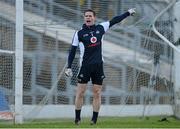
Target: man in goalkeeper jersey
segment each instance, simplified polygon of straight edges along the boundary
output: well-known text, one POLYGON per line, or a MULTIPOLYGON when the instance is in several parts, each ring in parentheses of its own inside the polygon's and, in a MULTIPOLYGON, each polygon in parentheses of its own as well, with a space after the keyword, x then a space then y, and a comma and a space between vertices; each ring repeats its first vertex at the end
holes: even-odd
POLYGON ((75 104, 75 124, 79 124, 81 120, 80 113, 81 115, 81 110, 83 103, 83 99, 88 81, 92 81, 93 86, 92 91, 93 89, 93 113, 91 121, 91 124, 96 124, 101 103, 101 93, 103 80, 105 77, 103 69, 102 45, 102 42, 103 36, 108 29, 117 23, 121 22, 121 21, 127 17, 135 14, 135 10, 134 9, 130 9, 122 15, 116 16, 109 21, 100 23, 101 24, 95 25, 96 15, 96 14, 93 10, 89 9, 84 11, 84 23, 82 27, 79 31, 75 32, 72 42, 71 50, 68 57, 68 65, 66 70, 65 71, 66 76, 71 77, 72 77, 72 72, 71 67, 73 60, 74 59, 77 47, 79 46, 80 50, 80 69, 77 79, 78 77, 78 84, 76 93, 75 104))

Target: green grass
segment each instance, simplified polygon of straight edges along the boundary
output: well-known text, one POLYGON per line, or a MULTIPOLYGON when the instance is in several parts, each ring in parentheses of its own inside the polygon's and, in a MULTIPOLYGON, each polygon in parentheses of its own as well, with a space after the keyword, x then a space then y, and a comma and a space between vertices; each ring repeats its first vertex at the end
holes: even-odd
POLYGON ((158 120, 161 120, 161 117, 150 117, 147 119, 148 118, 129 117, 100 117, 98 120, 98 121, 97 125, 90 125, 90 119, 88 118, 82 118, 81 124, 78 126, 74 125, 73 119, 64 119, 46 120, 38 120, 20 125, 6 124, 4 122, 0 122, 0 128, 180 128, 180 120, 178 120, 173 117, 168 117, 167 120, 169 121, 165 121, 161 122, 158 120))

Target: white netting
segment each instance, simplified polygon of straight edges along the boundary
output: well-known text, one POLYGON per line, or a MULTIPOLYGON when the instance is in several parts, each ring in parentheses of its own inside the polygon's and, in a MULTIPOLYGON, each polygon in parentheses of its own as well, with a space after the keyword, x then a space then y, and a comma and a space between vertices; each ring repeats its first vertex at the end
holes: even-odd
POLYGON ((4 6, 4 2, 0 1, 0 44, 0 119, 3 120, 11 120, 13 119, 14 107, 14 85, 15 77, 14 79, 15 71, 15 57, 14 53, 15 45, 15 25, 12 21, 8 20, 14 17, 10 15, 9 6, 4 6), (7 9, 7 11, 6 11, 3 9, 7 9))
MULTIPOLYGON (((78 1, 74 0, 24 0, 24 70, 23 99, 25 118, 42 118, 47 115, 46 112, 41 113, 42 109, 50 111, 55 110, 48 106, 62 106, 74 105, 75 91, 77 83, 76 76, 78 72, 78 52, 73 64, 73 70, 74 76, 70 79, 65 77, 62 73, 65 67, 69 49, 74 31, 80 29, 83 22, 82 14, 84 9, 91 8, 95 10, 97 14, 97 22, 99 22, 107 20, 126 11, 127 9, 136 7, 138 13, 133 17, 128 18, 121 23, 111 28, 105 36, 104 48, 105 66, 105 70, 106 78, 103 85, 102 100, 102 105, 146 105, 144 106, 156 104, 173 104, 173 79, 173 51, 170 47, 154 34, 151 27, 153 18, 164 8, 170 3, 168 1, 156 0, 118 0, 114 1, 102 0, 87 0, 89 1, 82 0, 78 1)), ((173 42, 173 18, 172 16, 173 12, 171 8, 156 22, 156 26, 160 32, 173 42)), ((85 97, 85 105, 90 105, 92 102, 92 97, 91 86, 88 86, 88 90, 85 97)), ((3 3, 12 7, 13 9, 15 1, 11 0, 2 0, 3 3)), ((67 117, 73 117, 74 110, 70 110, 70 116, 67 112, 67 117)), ((122 107, 117 115, 121 115, 124 111, 124 107, 122 107)), ((10 41, 15 41, 5 34, 4 38, 7 36, 10 41)), ((6 50, 6 44, 4 44, 2 49, 6 50)), ((58 113, 53 115, 57 117, 59 110, 54 112, 58 113)), ((12 25, 7 20, 5 24, 12 25)), ((144 114, 145 108, 140 114, 146 115, 144 114)), ((59 117, 66 117, 66 116, 59 115, 59 117)), ((12 30, 11 33, 15 34, 12 30)))
POLYGON ((180 25, 179 22, 180 19, 178 15, 180 5, 180 1, 173 0, 170 4, 157 15, 154 19, 153 23, 152 28, 155 34, 159 36, 159 38, 160 38, 172 48, 173 48, 174 52, 174 58, 173 60, 175 69, 174 76, 175 79, 174 80, 174 112, 175 117, 180 118, 180 109, 179 111, 180 105, 180 99, 179 97, 180 93, 180 89, 179 82, 180 84, 179 77, 179 67, 180 61, 179 63, 180 51, 179 43, 180 39, 180 33, 178 29, 180 25), (168 35, 157 29, 156 28, 155 24, 158 19, 164 17, 165 12, 171 8, 173 7, 174 14, 174 18, 175 20, 173 22, 174 26, 173 33, 173 38, 175 41, 172 40, 172 36, 171 38, 167 37, 168 35))

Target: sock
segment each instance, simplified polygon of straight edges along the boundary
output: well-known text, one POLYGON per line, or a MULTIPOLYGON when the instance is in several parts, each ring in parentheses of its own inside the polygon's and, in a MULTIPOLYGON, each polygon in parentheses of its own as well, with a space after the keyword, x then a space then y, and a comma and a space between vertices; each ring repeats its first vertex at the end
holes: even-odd
POLYGON ((98 112, 93 111, 93 115, 91 120, 95 123, 97 122, 98 114, 98 112))
POLYGON ((80 110, 75 110, 75 119, 77 120, 81 120, 80 116, 81 112, 81 108, 80 110))

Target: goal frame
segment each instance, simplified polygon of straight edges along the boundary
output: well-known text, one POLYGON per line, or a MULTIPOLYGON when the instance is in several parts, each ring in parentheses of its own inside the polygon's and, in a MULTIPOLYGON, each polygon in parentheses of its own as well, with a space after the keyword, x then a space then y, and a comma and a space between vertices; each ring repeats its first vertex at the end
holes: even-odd
POLYGON ((16 124, 20 124, 23 123, 23 90, 23 10, 23 0, 16 0, 16 20, 15 29, 16 27, 15 35, 16 33, 15 38, 16 38, 15 41, 15 108, 14 106, 15 112, 14 116, 15 122, 16 124))
MULTIPOLYGON (((176 46, 172 43, 165 37, 160 33, 157 30, 155 26, 155 23, 159 17, 163 15, 167 10, 173 7, 175 8, 173 8, 174 10, 174 14, 177 13, 179 13, 175 11, 179 9, 177 8, 180 7, 180 1, 177 2, 177 0, 173 0, 170 4, 155 17, 152 24, 152 28, 155 34, 160 38, 172 48, 173 48, 174 52, 174 70, 175 68, 174 73, 175 71, 174 77, 175 75, 174 84, 174 100, 175 98, 174 103, 174 116, 179 119, 180 119, 180 79, 179 81, 180 75, 179 73, 180 69, 180 60, 179 62, 180 54, 180 46, 176 46)), ((174 29, 174 41, 175 41, 179 38, 180 32, 177 28, 179 28, 180 27, 180 23, 179 25, 178 22, 174 22, 174 26, 177 26, 174 29)), ((180 18, 178 19, 179 21, 180 19, 180 18)))

